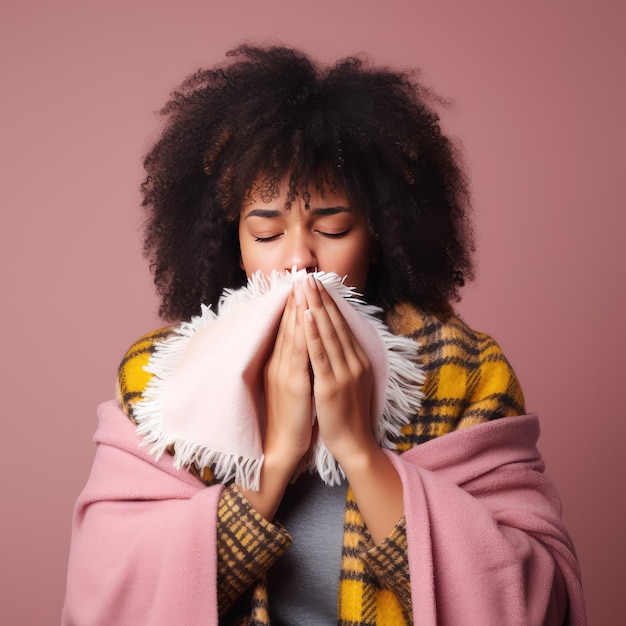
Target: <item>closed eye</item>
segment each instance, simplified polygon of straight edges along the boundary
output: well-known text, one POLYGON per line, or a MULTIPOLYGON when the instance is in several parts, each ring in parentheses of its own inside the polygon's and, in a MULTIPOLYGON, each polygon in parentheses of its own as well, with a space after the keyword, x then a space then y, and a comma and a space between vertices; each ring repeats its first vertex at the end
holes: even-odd
POLYGON ((338 239, 343 237, 347 235, 351 230, 351 228, 346 230, 339 233, 331 233, 325 232, 318 230, 316 232, 321 235, 327 238, 334 239, 338 239))
POLYGON ((278 234, 273 235, 266 237, 255 237, 255 241, 263 243, 267 242, 271 242, 275 240, 279 237, 280 237, 280 233, 278 234))

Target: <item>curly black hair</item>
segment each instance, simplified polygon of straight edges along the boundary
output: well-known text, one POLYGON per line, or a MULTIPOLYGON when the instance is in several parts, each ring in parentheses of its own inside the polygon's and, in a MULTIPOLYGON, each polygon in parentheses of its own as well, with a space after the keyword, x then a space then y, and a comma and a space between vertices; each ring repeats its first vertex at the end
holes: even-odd
POLYGON ((280 182, 289 177, 288 202, 313 185, 319 192, 339 188, 345 191, 352 205, 364 211, 371 233, 379 243, 380 259, 369 269, 366 298, 388 310, 405 301, 434 313, 450 311, 449 301, 459 299, 458 288, 472 277, 473 240, 468 215, 470 203, 467 181, 457 147, 443 135, 433 106, 444 102, 416 81, 414 73, 373 66, 362 58, 348 57, 329 67, 319 65, 299 51, 283 47, 261 47, 246 45, 229 52, 225 63, 212 69, 201 69, 187 77, 160 112, 167 118, 162 135, 143 160, 147 176, 142 185, 143 205, 146 209, 144 252, 150 263, 161 300, 160 315, 169 320, 187 319, 199 312, 201 302, 216 305, 223 288, 245 285, 246 277, 239 264, 238 219, 243 206, 261 179, 265 197, 277 198, 280 182))

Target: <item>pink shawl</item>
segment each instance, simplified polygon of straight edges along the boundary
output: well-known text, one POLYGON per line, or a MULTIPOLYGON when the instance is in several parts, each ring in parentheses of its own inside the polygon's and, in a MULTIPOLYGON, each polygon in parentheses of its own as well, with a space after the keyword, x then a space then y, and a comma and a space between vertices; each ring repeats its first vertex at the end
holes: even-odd
MULTIPOLYGON (((399 455, 387 452, 403 481, 414 621, 425 626, 471 624, 554 624, 569 602, 569 625, 586 625, 579 570, 572 545, 562 523, 557 492, 543 473, 543 464, 535 446, 538 435, 538 419, 532 415, 498 420, 445 435, 399 455)), ((99 426, 95 435, 97 450, 91 474, 75 508, 63 625, 203 624, 217 626, 216 559, 216 512, 222 486, 206 487, 186 471, 175 469, 172 458, 164 455, 158 462, 142 447, 134 426, 112 400, 98 407, 99 426)))

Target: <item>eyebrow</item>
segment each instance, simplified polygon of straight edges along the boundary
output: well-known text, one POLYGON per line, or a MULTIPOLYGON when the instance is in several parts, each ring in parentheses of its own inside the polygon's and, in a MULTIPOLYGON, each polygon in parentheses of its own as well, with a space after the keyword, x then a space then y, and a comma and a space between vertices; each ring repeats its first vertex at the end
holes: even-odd
MULTIPOLYGON (((352 209, 340 205, 340 206, 317 208, 310 209, 310 214, 314 216, 325 216, 334 215, 342 213, 352 213, 352 209)), ((253 209, 246 215, 244 219, 248 219, 250 217, 273 218, 280 217, 283 213, 282 211, 270 209, 253 209)))

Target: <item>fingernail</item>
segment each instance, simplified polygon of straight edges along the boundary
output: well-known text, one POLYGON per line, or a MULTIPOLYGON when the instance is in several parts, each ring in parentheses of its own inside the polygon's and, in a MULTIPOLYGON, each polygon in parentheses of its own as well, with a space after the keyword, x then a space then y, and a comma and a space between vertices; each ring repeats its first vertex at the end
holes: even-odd
POLYGON ((308 282, 311 287, 317 289, 317 284, 315 278, 312 274, 309 274, 307 277, 308 282))

